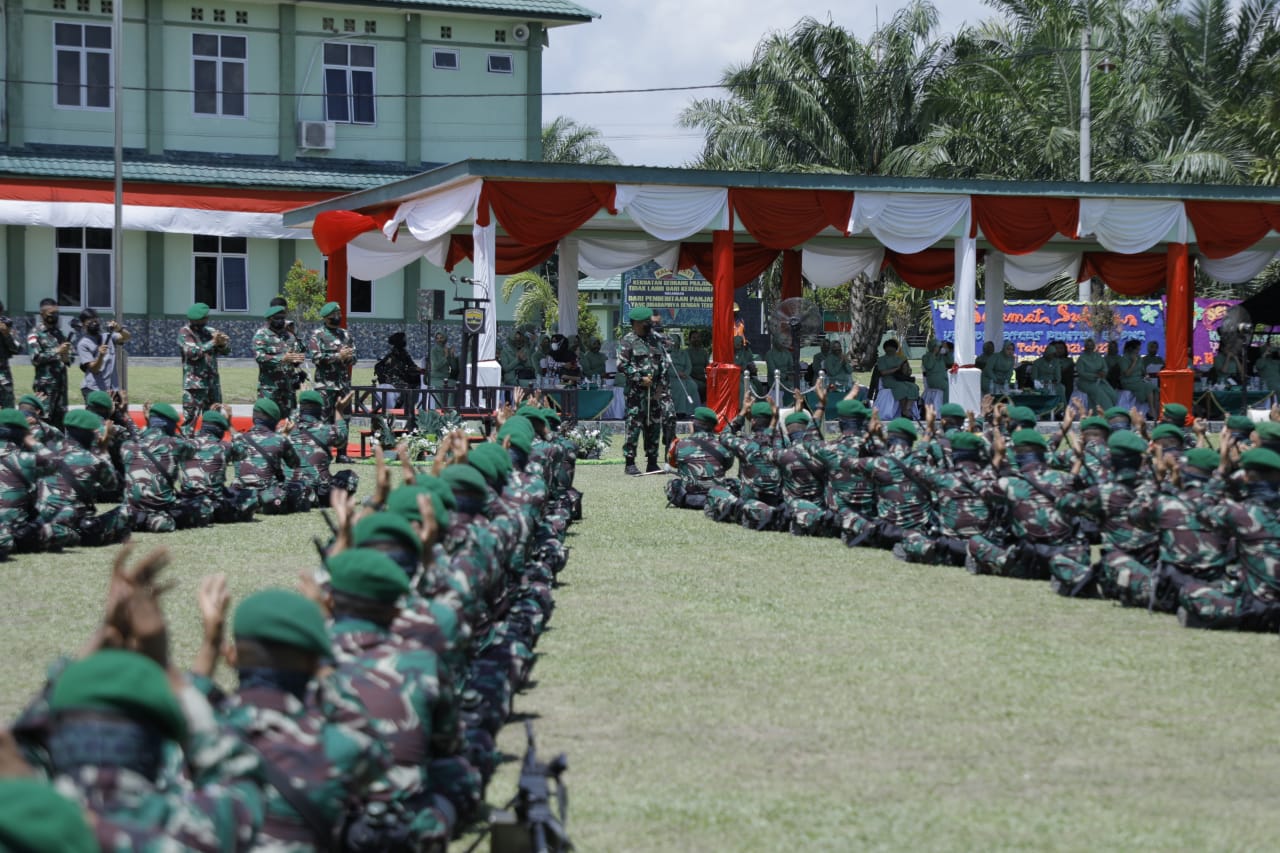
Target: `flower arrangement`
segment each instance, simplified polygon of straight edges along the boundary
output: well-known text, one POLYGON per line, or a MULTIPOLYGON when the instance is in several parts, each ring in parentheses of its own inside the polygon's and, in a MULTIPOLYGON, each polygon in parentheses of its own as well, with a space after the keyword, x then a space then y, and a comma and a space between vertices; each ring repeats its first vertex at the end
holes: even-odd
POLYGON ((573 441, 577 449, 577 459, 600 459, 606 450, 611 446, 612 436, 606 432, 599 429, 590 429, 580 425, 576 425, 565 434, 573 441))

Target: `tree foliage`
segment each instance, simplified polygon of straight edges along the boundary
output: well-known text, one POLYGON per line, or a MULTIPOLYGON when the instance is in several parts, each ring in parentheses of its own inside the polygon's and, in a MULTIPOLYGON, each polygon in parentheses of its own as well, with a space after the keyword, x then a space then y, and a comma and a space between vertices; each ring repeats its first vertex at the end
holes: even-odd
POLYGON ((308 322, 316 322, 320 320, 319 310, 325 304, 327 288, 325 280, 317 270, 307 268, 300 260, 295 260, 287 274, 282 288, 282 292, 298 320, 308 322))
POLYGON ((544 125, 542 131, 543 162, 572 163, 594 165, 619 164, 618 158, 604 141, 603 136, 597 128, 580 124, 568 116, 558 116, 552 121, 544 125))

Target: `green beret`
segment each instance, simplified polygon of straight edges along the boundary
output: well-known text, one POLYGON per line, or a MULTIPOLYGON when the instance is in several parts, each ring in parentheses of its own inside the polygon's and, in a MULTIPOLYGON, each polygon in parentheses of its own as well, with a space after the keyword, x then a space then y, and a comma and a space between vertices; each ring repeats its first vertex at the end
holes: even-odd
POLYGON ((432 476, 418 476, 415 485, 425 489, 435 495, 439 496, 447 510, 454 510, 457 505, 456 497, 448 483, 438 477, 432 476))
POLYGON ((16 409, 6 408, 0 410, 0 424, 11 427, 18 428, 24 431, 28 431, 30 427, 26 415, 16 409))
POLYGON ((1007 414, 1010 419, 1016 422, 1025 423, 1036 423, 1038 420, 1036 413, 1028 407, 1024 406, 1012 406, 1007 409, 1007 414))
POLYGON ((1250 417, 1246 415, 1232 415, 1227 418, 1226 425, 1229 430, 1236 431, 1251 432, 1254 428, 1254 423, 1250 417))
POLYGON ((546 424, 546 419, 544 411, 542 409, 527 405, 523 405, 517 410, 516 414, 532 421, 537 421, 546 424))
POLYGON ((274 316, 285 312, 285 306, 275 305, 267 308, 264 314, 264 318, 270 318, 274 316))
POLYGON ((948 438, 953 449, 965 449, 970 450, 985 449, 985 444, 981 436, 970 432, 958 430, 951 434, 948 438))
POLYGON ((1257 422, 1253 425, 1261 440, 1266 441, 1273 441, 1280 440, 1280 423, 1268 419, 1263 421, 1257 422))
POLYGON ((325 624, 325 617, 317 604, 299 593, 284 589, 265 589, 248 596, 236 607, 232 625, 236 638, 252 638, 279 644, 326 656, 331 655, 331 646, 325 624))
POLYGON ((1110 450, 1114 452, 1141 454, 1146 453, 1149 444, 1138 434, 1129 430, 1119 430, 1109 436, 1107 443, 1110 450))
POLYGON ((381 511, 363 517, 355 525, 352 532, 352 542, 358 549, 375 542, 390 542, 401 545, 417 554, 421 555, 422 547, 421 538, 403 515, 390 511, 381 511))
POLYGON ((963 419, 967 416, 963 407, 955 403, 947 403, 942 406, 939 412, 939 417, 949 417, 963 419))
POLYGON ((272 420, 280 420, 281 414, 278 404, 268 398, 258 398, 253 405, 253 412, 265 415, 272 420))
POLYGON ((708 407, 703 406, 696 408, 693 412, 692 417, 696 420, 713 424, 718 423, 718 416, 716 412, 708 407))
POLYGON ((1044 436, 1034 429, 1019 429, 1012 434, 1011 439, 1011 443, 1015 445, 1032 446, 1036 446, 1048 450, 1048 443, 1044 436))
POLYGON ((773 415, 773 409, 771 405, 768 401, 757 401, 750 406, 749 413, 751 417, 766 417, 773 415))
POLYGON ((1266 448, 1254 448, 1244 452, 1240 458, 1240 465, 1245 468, 1258 469, 1280 470, 1280 454, 1266 448))
POLYGON ((1153 441, 1167 438, 1173 438, 1182 443, 1185 439, 1184 433, 1181 428, 1172 424, 1165 423, 1157 426, 1151 433, 1151 438, 1153 441))
POLYGON ((52 711, 93 710, 115 713, 137 722, 150 724, 172 740, 181 741, 186 738, 187 724, 183 712, 170 686, 166 672, 153 660, 138 653, 106 648, 68 666, 54 685, 49 702, 52 711))
POLYGON ((1108 422, 1105 418, 1097 416, 1091 416, 1083 419, 1080 423, 1080 429, 1083 430, 1093 429, 1108 432, 1110 432, 1111 428, 1108 422))
POLYGON ((419 495, 427 497, 431 504, 436 523, 443 528, 448 525, 450 517, 442 496, 438 491, 414 484, 409 486, 402 486, 392 490, 387 499, 386 510, 402 517, 409 521, 422 521, 417 499, 419 495))
POLYGON ((841 399, 836 406, 836 412, 838 417, 847 418, 862 416, 867 416, 869 412, 866 406, 860 400, 854 399, 841 399))
POLYGON ((87 396, 86 404, 89 408, 96 411, 109 413, 113 411, 115 406, 114 400, 106 392, 100 391, 93 391, 87 396))
POLYGON ((326 317, 335 312, 340 310, 340 305, 336 302, 331 301, 324 304, 319 311, 319 316, 322 318, 326 317))
POLYGON ((354 548, 342 552, 328 560, 331 587, 336 591, 386 604, 393 604, 410 591, 409 576, 392 558, 375 550, 364 548, 354 548))
POLYGON ((887 431, 894 432, 907 436, 914 440, 918 437, 918 432, 913 422, 906 418, 899 417, 892 420, 886 425, 887 431))
POLYGON ((44 402, 38 397, 33 394, 25 394, 20 397, 18 401, 18 406, 29 406, 35 409, 43 414, 46 410, 44 402))
POLYGON ((64 418, 64 425, 68 427, 73 427, 85 430, 96 431, 102 428, 103 421, 101 417, 85 409, 77 409, 68 412, 64 418))
POLYGON ((542 410, 545 422, 552 426, 558 426, 562 421, 560 413, 551 408, 546 408, 542 410))
POLYGON ((202 413, 201 418, 202 424, 212 424, 220 427, 224 432, 231 427, 228 420, 221 412, 210 410, 202 413))
POLYGON ((299 404, 309 404, 323 407, 325 402, 323 395, 317 391, 309 389, 300 393, 298 397, 299 404))
POLYGON ((517 415, 508 418, 498 431, 497 436, 500 440, 509 438, 511 446, 521 450, 527 454, 531 452, 535 434, 531 422, 526 418, 517 415))
POLYGON ((468 465, 455 465, 446 466, 439 475, 454 491, 468 491, 480 494, 486 493, 487 485, 483 476, 475 467, 468 465))
POLYGON ((1128 420, 1132 420, 1131 415, 1129 410, 1116 406, 1105 411, 1104 416, 1108 419, 1123 417, 1128 420))
POLYGON ((628 317, 631 322, 640 322, 650 320, 653 314, 653 309, 642 307, 634 307, 628 312, 628 317))
POLYGON ((150 414, 162 417, 176 424, 181 420, 179 413, 170 405, 163 403, 151 404, 150 410, 150 414))
POLYGON ((808 425, 813 420, 808 413, 802 410, 797 410, 787 415, 783 422, 785 426, 796 424, 808 425))
POLYGON ((1188 411, 1186 407, 1177 403, 1166 403, 1163 407, 1163 416, 1179 426, 1185 426, 1188 411))
POLYGON ((1194 448, 1186 453, 1183 458, 1185 463, 1190 466, 1208 471, 1218 468, 1220 464, 1220 452, 1207 448, 1194 448))
POLYGON ((94 834, 87 822, 81 806, 63 796, 47 782, 30 777, 0 778, 0 849, 14 853, 45 853, 52 850, 61 853, 95 853, 100 849, 94 834))
POLYGON ((205 303, 201 302, 197 302, 188 308, 186 314, 187 319, 191 321, 197 321, 206 319, 210 311, 210 307, 205 303))
POLYGON ((512 470, 512 466, 509 454, 501 445, 493 442, 483 442, 472 447, 469 451, 467 457, 467 462, 478 470, 489 484, 497 488, 504 482, 512 470))

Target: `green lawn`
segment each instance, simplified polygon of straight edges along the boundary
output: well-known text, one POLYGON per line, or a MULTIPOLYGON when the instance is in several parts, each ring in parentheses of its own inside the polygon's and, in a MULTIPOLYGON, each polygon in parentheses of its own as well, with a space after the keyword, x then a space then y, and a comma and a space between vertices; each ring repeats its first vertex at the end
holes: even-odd
MULTIPOLYGON (((662 477, 625 478, 616 464, 579 467, 587 518, 570 532, 571 555, 551 629, 540 642, 535 688, 517 699, 517 710, 534 715, 543 752, 568 752, 572 835, 584 851, 1119 849, 1273 849, 1280 827, 1272 797, 1280 782, 1280 728, 1273 724, 1280 660, 1276 637, 1186 631, 1166 616, 1053 596, 1045 584, 967 575, 962 569, 901 565, 880 552, 714 524, 698 513, 663 508, 662 477)), ((0 623, 0 695, 9 716, 40 683, 43 665, 57 653, 75 648, 94 622, 111 560, 108 551, 81 551, 62 555, 21 556, 0 567, 9 577, 6 616, 0 623)), ((314 515, 137 539, 142 546, 163 542, 176 550, 171 576, 180 582, 167 604, 177 656, 189 661, 198 634, 193 592, 200 573, 227 570, 237 597, 259 586, 290 583, 298 570, 314 564, 309 538, 323 532, 322 520, 314 515)), ((490 787, 490 802, 506 801, 514 789, 517 764, 508 763, 490 787)), ((511 724, 499 742, 506 753, 523 754, 522 728, 511 724)))

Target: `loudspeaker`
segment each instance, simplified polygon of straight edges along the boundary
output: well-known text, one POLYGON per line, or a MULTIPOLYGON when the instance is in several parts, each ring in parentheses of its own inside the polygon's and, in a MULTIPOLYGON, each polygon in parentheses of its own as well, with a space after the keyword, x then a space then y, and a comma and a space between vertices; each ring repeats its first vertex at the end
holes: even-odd
POLYGON ((444 312, 445 292, 441 290, 419 290, 417 296, 417 309, 419 322, 437 322, 444 319, 444 312))

